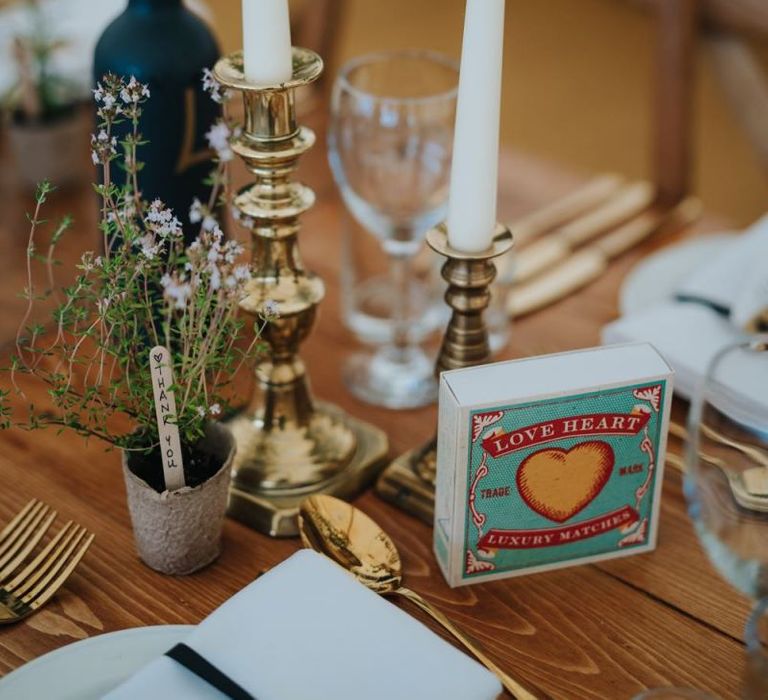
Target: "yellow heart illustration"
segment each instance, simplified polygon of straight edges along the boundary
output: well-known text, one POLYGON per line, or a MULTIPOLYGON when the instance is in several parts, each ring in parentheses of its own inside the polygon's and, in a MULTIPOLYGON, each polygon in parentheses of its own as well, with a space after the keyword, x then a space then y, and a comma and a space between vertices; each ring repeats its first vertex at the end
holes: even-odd
POLYGON ((610 477, 615 462, 613 450, 607 443, 600 441, 588 441, 575 446, 569 450, 550 448, 533 453, 523 460, 518 469, 516 479, 520 495, 531 509, 550 520, 562 523, 582 510, 600 493, 610 477))

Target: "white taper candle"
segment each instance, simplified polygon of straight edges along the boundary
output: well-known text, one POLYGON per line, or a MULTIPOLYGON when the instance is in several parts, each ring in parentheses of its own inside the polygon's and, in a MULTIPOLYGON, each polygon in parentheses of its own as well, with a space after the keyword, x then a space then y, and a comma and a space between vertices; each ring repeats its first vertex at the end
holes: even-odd
POLYGON ((243 51, 244 71, 246 79, 257 85, 272 85, 289 81, 292 75, 292 60, 290 26, 288 0, 242 0, 243 51))
POLYGON ((490 248, 496 223, 496 212, 500 103, 505 0, 467 0, 462 50, 447 220, 448 242, 451 247, 464 252, 479 252, 490 248))

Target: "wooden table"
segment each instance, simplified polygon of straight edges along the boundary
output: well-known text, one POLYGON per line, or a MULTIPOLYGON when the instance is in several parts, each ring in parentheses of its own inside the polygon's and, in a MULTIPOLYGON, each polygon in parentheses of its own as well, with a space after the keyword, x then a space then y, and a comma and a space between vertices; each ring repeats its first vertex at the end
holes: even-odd
MULTIPOLYGON (((604 563, 451 590, 445 585, 431 552, 431 529, 366 492, 356 503, 388 529, 403 554, 406 582, 462 627, 471 631, 505 669, 543 698, 619 700, 648 687, 671 685, 696 686, 726 698, 736 698, 743 665, 742 630, 749 604, 718 577, 702 553, 686 514, 679 473, 668 469, 665 478, 658 551, 604 563)), ((85 637, 134 626, 198 622, 264 569, 278 564, 300 546, 296 540, 271 540, 235 522, 227 522, 223 556, 211 567, 187 578, 165 578, 142 565, 135 556, 118 456, 70 435, 11 432, 0 434, 0 520, 5 520, 33 495, 57 507, 61 519, 74 518, 97 534, 93 548, 63 591, 42 611, 18 625, 0 629, 0 673, 4 673, 44 653, 85 637)), ((435 409, 396 412, 369 407, 355 400, 340 384, 340 366, 354 341, 338 317, 338 255, 342 209, 326 165, 324 144, 320 143, 304 161, 300 175, 318 194, 318 205, 305 217, 301 243, 307 265, 322 275, 329 288, 316 328, 304 349, 315 394, 383 428, 390 435, 392 456, 425 440, 434 429, 435 409)), ((617 291, 627 269, 661 242, 655 242, 615 263, 601 280, 571 298, 515 324, 506 358, 597 345, 601 326, 617 315, 617 291)), ((23 210, 31 204, 10 186, 8 156, 0 170, 0 279, 5 313, 0 321, 0 338, 9 341, 22 306, 11 296, 22 288, 25 241, 23 210)), ((567 191, 581 179, 532 158, 506 153, 502 162, 501 213, 508 221, 567 191)), ((95 205, 91 190, 86 186, 55 197, 48 214, 72 210, 78 223, 65 257, 71 259, 94 243, 95 205)))

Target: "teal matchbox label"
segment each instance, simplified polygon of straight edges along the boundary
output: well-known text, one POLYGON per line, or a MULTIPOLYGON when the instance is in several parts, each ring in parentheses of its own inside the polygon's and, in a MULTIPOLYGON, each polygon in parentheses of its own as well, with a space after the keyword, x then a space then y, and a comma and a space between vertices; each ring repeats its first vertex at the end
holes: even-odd
POLYGON ((584 560, 630 549, 648 549, 656 522, 660 448, 663 441, 665 396, 668 389, 666 379, 657 381, 489 409, 474 410, 469 413, 468 460, 463 579, 584 560))

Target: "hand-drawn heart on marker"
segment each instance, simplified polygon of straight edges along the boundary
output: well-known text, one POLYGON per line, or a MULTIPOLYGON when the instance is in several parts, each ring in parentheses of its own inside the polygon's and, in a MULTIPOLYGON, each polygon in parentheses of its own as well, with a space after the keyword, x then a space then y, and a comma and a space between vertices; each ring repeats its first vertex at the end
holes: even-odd
POLYGON ((520 495, 531 509, 550 520, 561 523, 572 517, 586 507, 601 491, 610 477, 615 461, 613 450, 607 443, 600 441, 589 441, 577 445, 569 450, 550 448, 535 452, 522 461, 518 469, 516 479, 520 495))

